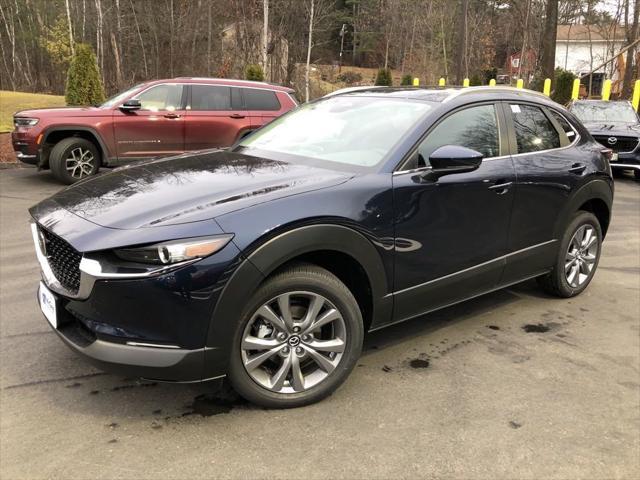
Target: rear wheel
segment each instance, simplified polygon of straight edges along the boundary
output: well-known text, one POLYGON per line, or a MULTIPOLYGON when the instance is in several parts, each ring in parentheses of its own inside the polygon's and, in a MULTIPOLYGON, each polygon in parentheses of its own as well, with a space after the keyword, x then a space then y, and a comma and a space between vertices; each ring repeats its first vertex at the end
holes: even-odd
POLYGON ((49 159, 50 168, 55 177, 59 180, 67 184, 71 184, 89 176, 94 175, 99 171, 100 157, 98 150, 94 144, 86 139, 75 137, 70 137, 62 140, 55 145, 52 150, 49 159))
POLYGON ((266 281, 251 299, 234 337, 229 373, 229 380, 238 393, 253 403, 273 408, 288 408, 301 406, 316 402, 331 394, 348 376, 361 353, 363 337, 363 322, 357 302, 345 285, 330 272, 314 265, 302 264, 288 269, 266 281))
POLYGON ((573 219, 569 224, 561 241, 556 264, 550 273, 538 279, 539 283, 548 293, 565 298, 572 297, 581 293, 588 285, 594 276, 600 257, 602 238, 602 231, 598 220, 591 212, 579 211, 575 215, 573 219))

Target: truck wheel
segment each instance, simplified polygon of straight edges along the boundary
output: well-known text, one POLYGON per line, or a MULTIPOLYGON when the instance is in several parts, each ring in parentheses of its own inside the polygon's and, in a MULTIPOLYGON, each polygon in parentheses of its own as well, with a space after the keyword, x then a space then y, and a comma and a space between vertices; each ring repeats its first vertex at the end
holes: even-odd
POLYGON ((67 184, 72 184, 82 179, 97 173, 99 169, 100 157, 98 150, 93 143, 85 139, 76 137, 69 137, 58 142, 53 148, 50 155, 49 160, 50 167, 52 172, 57 179, 67 184))

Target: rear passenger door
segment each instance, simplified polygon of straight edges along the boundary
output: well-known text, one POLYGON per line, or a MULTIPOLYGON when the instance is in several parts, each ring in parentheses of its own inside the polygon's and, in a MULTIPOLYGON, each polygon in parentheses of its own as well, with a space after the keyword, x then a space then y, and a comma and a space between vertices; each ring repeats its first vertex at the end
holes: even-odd
POLYGON ((578 140, 578 134, 560 112, 535 104, 511 102, 502 102, 509 129, 509 142, 516 174, 516 190, 508 244, 509 256, 502 283, 514 282, 543 271, 554 263, 558 246, 555 234, 557 217, 585 174, 586 168, 573 144, 578 140))
POLYGON ((251 124, 253 129, 259 128, 268 123, 277 117, 281 109, 281 105, 276 93, 271 90, 249 87, 242 89, 244 100, 244 104, 251 118, 251 124))
POLYGON ((251 130, 251 119, 243 106, 240 88, 221 85, 191 84, 185 120, 185 150, 199 150, 211 148, 227 147, 231 145, 246 131, 251 130))

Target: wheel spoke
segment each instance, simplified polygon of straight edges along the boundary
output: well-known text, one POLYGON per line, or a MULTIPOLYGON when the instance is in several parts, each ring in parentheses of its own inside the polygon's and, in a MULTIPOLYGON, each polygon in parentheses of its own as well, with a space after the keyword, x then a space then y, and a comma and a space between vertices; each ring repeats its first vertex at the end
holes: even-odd
POLYGON ((263 363, 274 355, 277 354, 280 349, 281 348, 277 347, 262 353, 250 358, 245 364, 245 366, 249 371, 254 369, 258 367, 263 364, 263 363))
POLYGON ((337 338, 330 340, 315 340, 309 343, 308 346, 316 350, 328 352, 336 352, 340 353, 344 351, 345 347, 344 340, 337 338))
POLYGON ((243 339, 242 344, 242 348, 246 350, 265 350, 269 349, 283 345, 284 344, 276 339, 260 338, 252 336, 248 336, 243 339))
POLYGON ((293 329, 293 320, 291 312, 290 299, 290 294, 284 294, 279 296, 277 300, 281 315, 285 325, 289 332, 293 329))
POLYGON ((308 354, 321 369, 327 373, 331 373, 335 368, 335 366, 329 358, 323 355, 312 348, 306 347, 305 349, 308 354))
POLYGON ((341 319, 340 313, 335 309, 331 308, 324 313, 311 324, 304 332, 307 333, 318 329, 325 325, 330 323, 336 320, 341 319))
POLYGON ((305 317, 302 323, 301 329, 306 330, 309 326, 313 324, 317 317, 320 311, 324 304, 324 299, 318 296, 314 296, 310 301, 308 309, 305 317))
POLYGON ((582 257, 585 262, 586 263, 591 266, 592 265, 594 264, 596 260, 596 256, 592 254, 587 254, 582 257))
POLYGON ((303 391, 305 387, 304 386, 305 381, 304 376, 301 369, 300 362, 298 357, 295 353, 291 353, 291 375, 292 377, 291 382, 293 389, 297 392, 303 391))
POLYGON ((568 283, 572 286, 577 286, 577 279, 576 279, 578 272, 579 268, 576 262, 572 268, 567 278, 568 283))
POLYGON ((579 265, 579 269, 580 273, 585 275, 589 275, 590 271, 590 269, 589 265, 585 262, 580 262, 579 265))
POLYGON ((595 236, 591 236, 590 238, 584 246, 584 250, 587 251, 596 243, 597 239, 597 237, 595 236))
POLYGON ((575 262, 575 260, 574 258, 570 258, 572 259, 565 263, 565 274, 568 274, 569 272, 569 271, 575 262))
POLYGON ((269 322, 275 327, 281 331, 287 333, 288 331, 287 327, 281 318, 267 305, 263 305, 258 311, 257 314, 269 322))
POLYGON ((282 365, 270 380, 271 388, 276 391, 280 391, 283 387, 289 372, 291 368, 292 362, 292 358, 295 354, 292 351, 283 361, 282 365))
POLYGON ((585 228, 583 236, 581 243, 581 247, 585 249, 586 246, 590 241, 593 235, 593 229, 590 227, 585 226, 584 228, 585 228))

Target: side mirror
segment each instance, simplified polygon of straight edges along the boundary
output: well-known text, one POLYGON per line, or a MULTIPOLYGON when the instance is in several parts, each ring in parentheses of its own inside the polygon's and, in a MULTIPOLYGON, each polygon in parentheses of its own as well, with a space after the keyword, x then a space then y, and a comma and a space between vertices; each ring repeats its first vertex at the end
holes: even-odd
POLYGON ((136 99, 132 99, 124 102, 119 108, 123 111, 133 111, 141 109, 142 106, 140 101, 136 99))
POLYGON ((429 158, 432 169, 424 173, 428 178, 434 180, 448 174, 461 173, 473 171, 479 168, 483 158, 482 154, 474 150, 465 147, 452 145, 445 145, 435 150, 429 158))

